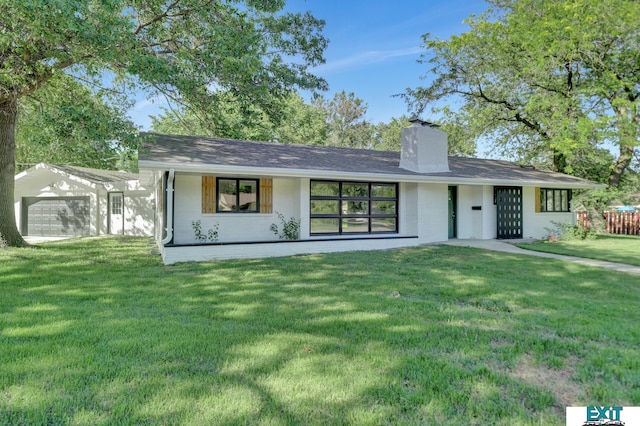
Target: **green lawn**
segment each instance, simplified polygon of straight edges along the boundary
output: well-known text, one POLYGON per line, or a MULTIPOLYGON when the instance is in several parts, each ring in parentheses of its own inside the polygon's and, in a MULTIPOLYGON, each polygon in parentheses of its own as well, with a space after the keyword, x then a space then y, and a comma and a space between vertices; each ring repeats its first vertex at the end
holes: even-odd
POLYGON ((595 239, 587 240, 575 240, 552 242, 544 241, 532 243, 518 244, 519 247, 530 250, 587 258, 596 259, 633 265, 640 266, 640 237, 636 236, 616 235, 597 235, 595 239))
POLYGON ((566 405, 640 405, 640 277, 553 260, 455 247, 425 247, 405 250, 302 256, 287 258, 162 266, 147 239, 99 238, 43 244, 40 249, 0 249, 0 424, 158 425, 175 424, 446 424, 563 425, 566 405))

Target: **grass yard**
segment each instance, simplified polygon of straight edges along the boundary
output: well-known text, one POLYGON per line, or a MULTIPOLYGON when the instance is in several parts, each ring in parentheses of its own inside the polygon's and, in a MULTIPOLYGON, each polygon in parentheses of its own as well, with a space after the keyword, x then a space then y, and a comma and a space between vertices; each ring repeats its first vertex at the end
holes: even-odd
POLYGON ((542 258, 504 254, 460 247, 426 247, 404 250, 301 256, 287 258, 162 266, 158 256, 151 256, 149 240, 132 238, 97 238, 43 244, 40 249, 0 249, 0 424, 128 425, 293 424, 564 425, 564 408, 569 405, 640 405, 640 277, 542 258))
POLYGON ((551 242, 546 241, 518 244, 519 247, 530 250, 601 260, 640 266, 640 237, 636 236, 618 235, 597 235, 595 239, 551 242))

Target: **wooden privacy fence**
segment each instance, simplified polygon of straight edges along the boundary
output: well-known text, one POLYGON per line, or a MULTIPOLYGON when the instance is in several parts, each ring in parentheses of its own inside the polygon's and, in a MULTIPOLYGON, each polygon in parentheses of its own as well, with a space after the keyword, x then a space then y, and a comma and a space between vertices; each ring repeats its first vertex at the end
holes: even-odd
MULTIPOLYGON (((640 212, 636 211, 632 212, 604 212, 603 216, 606 232, 612 234, 635 235, 640 235, 640 212)), ((577 212, 577 224, 589 229, 590 224, 588 214, 588 212, 580 211, 582 212, 577 212)))

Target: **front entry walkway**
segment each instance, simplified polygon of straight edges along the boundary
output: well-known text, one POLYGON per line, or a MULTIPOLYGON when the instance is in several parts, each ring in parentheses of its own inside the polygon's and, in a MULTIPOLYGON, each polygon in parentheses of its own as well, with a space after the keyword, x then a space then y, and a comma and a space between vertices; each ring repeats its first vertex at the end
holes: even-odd
POLYGON ((526 250, 516 246, 512 243, 531 242, 534 240, 515 239, 508 242, 499 240, 453 239, 439 244, 447 245, 477 248, 487 250, 517 254, 527 255, 550 258, 577 263, 590 266, 594 266, 637 275, 640 275, 640 267, 636 266, 599 260, 575 257, 563 255, 526 250))

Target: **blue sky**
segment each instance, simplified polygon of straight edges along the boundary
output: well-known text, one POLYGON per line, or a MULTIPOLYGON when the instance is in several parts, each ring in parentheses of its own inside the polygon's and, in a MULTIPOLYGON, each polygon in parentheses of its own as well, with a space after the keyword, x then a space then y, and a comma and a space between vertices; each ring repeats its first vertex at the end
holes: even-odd
MULTIPOLYGON (((423 33, 428 33, 443 38, 466 31, 468 27, 462 21, 472 14, 481 14, 489 5, 483 0, 450 0, 446 1, 430 0, 417 1, 399 0, 287 0, 286 10, 299 12, 310 11, 315 17, 326 21, 324 35, 331 41, 325 53, 326 63, 314 69, 314 73, 326 79, 330 89, 323 95, 329 99, 336 93, 341 91, 352 92, 368 104, 367 120, 376 124, 408 113, 405 101, 392 95, 404 92, 407 87, 414 88, 425 83, 420 77, 428 74, 429 65, 416 62, 425 51, 421 47, 423 33)), ((163 103, 161 99, 150 100, 140 99, 129 113, 135 122, 145 130, 151 125, 148 115, 158 114, 163 103)))

